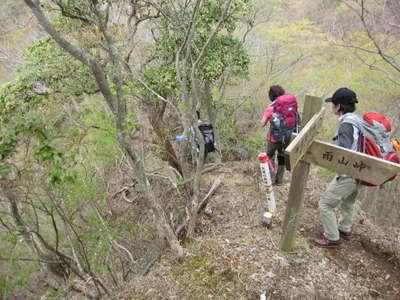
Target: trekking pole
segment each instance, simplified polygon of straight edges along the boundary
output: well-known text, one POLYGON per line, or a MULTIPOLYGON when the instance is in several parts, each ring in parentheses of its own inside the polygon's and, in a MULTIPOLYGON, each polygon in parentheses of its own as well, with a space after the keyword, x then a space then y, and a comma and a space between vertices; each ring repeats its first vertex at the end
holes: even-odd
POLYGON ((266 211, 263 215, 261 220, 261 224, 269 229, 273 228, 272 227, 272 217, 276 210, 276 206, 275 199, 272 187, 272 182, 270 172, 270 168, 273 169, 273 166, 271 161, 265 153, 260 153, 258 157, 259 159, 261 172, 262 182, 262 188, 266 195, 267 202, 267 206, 266 211))

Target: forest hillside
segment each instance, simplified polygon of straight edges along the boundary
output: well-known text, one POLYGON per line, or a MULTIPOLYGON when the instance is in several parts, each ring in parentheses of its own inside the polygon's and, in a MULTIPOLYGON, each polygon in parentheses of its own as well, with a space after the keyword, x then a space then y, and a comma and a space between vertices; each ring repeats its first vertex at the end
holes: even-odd
POLYGON ((264 196, 261 191, 258 163, 229 162, 219 167, 206 176, 210 186, 217 177, 223 183, 210 202, 213 212, 212 216, 205 214, 200 217, 197 236, 186 248, 187 252, 185 258, 177 259, 167 253, 153 265, 145 276, 140 276, 127 283, 123 291, 110 299, 120 299, 259 299, 263 293, 270 299, 398 299, 400 293, 399 250, 396 235, 388 234, 374 224, 374 218, 364 212, 358 207, 353 228, 355 236, 340 249, 324 249, 315 247, 312 241, 321 230, 318 212, 318 201, 323 195, 327 181, 314 174, 310 176, 306 188, 304 211, 297 235, 296 246, 289 254, 279 250, 282 226, 289 189, 289 178, 285 178, 285 184, 274 189, 277 202, 277 213, 271 231, 260 225, 260 217, 265 207, 264 196))
MULTIPOLYGON (((313 246, 312 239, 321 232, 318 204, 335 172, 312 165, 304 188, 304 203, 296 228, 294 245, 290 251, 281 251, 280 243, 291 183, 298 179, 286 170, 283 185, 273 187, 278 210, 270 230, 260 225, 260 219, 266 207, 257 155, 266 151, 267 128, 259 126, 264 110, 270 103, 268 92, 270 86, 278 84, 297 98, 300 116, 305 117, 304 108, 306 95, 323 99, 331 96, 338 87, 349 87, 357 93, 357 114, 373 111, 384 114, 392 123, 391 138, 400 138, 400 38, 400 4, 395 0, 362 1, 350 0, 158 0, 154 1, 138 0, 2 0, 0 4, 0 295, 3 299, 263 299, 262 294, 268 299, 396 299, 400 297, 400 225, 399 178, 378 187, 364 187, 357 199, 352 238, 339 249, 323 249, 313 246), (203 155, 210 145, 199 129, 208 123, 213 125, 215 151, 203 155)), ((336 129, 336 118, 327 103, 317 139, 330 143, 336 129)))

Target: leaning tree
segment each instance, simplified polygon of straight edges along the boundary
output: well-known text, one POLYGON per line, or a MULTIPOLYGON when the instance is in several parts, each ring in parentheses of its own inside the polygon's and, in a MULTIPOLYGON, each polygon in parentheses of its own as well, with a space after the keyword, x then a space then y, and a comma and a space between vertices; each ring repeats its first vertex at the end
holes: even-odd
MULTIPOLYGON (((183 250, 177 238, 177 231, 187 226, 188 237, 193 234, 200 198, 200 181, 204 158, 194 150, 199 143, 201 153, 205 146, 197 127, 196 110, 206 109, 211 120, 215 120, 212 87, 227 73, 237 76, 246 76, 249 60, 241 41, 235 35, 236 26, 250 9, 250 0, 183 1, 68 1, 64 0, 44 1, 24 0, 50 37, 39 41, 28 50, 25 67, 27 71, 14 82, 3 87, 0 93, 1 110, 1 200, 8 204, 11 213, 0 220, 8 231, 22 235, 25 242, 43 263, 60 267, 62 276, 73 273, 82 279, 92 278, 99 294, 108 293, 107 287, 93 269, 80 232, 82 225, 74 221, 77 211, 69 215, 67 203, 54 192, 54 184, 66 185, 63 192, 68 199, 68 183, 77 180, 74 174, 77 164, 73 146, 82 140, 81 132, 70 123, 71 132, 65 134, 66 114, 72 115, 80 109, 84 95, 101 95, 112 117, 116 141, 130 165, 131 173, 143 204, 154 217, 158 234, 171 248, 176 255, 181 255, 183 250), (145 139, 138 132, 138 128, 147 126, 140 116, 147 116, 157 142, 161 142, 163 158, 176 172, 188 188, 186 206, 182 211, 188 213, 177 225, 166 216, 165 203, 172 201, 156 189, 157 185, 146 168, 145 139), (43 194, 37 194, 38 188, 24 190, 20 180, 30 178, 43 194), (177 132, 176 127, 188 137, 180 144, 175 144, 170 137, 177 132), (49 220, 53 234, 44 233, 43 219, 49 220), (49 178, 49 186, 40 186, 42 182, 37 178, 49 178), (61 240, 66 240, 69 247, 61 247, 61 240), (67 110, 59 110, 63 105, 71 105, 67 110)), ((128 250, 113 241, 114 245, 131 256, 128 250)), ((107 223, 100 215, 101 222, 107 223)))

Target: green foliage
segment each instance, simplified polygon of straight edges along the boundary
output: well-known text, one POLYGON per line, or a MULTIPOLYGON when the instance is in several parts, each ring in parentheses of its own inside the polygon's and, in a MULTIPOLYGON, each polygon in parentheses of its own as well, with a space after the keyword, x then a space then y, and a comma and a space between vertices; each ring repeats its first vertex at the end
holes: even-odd
POLYGON ((87 221, 86 226, 88 226, 88 230, 81 236, 81 238, 86 248, 88 253, 88 257, 90 261, 91 265, 95 267, 95 271, 101 273, 106 271, 107 266, 101 263, 105 256, 110 252, 111 248, 111 243, 113 239, 111 232, 106 228, 104 226, 97 216, 93 215, 89 215, 86 219, 87 221))
MULTIPOLYGON (((168 66, 154 67, 148 68, 143 75, 146 81, 149 88, 161 95, 166 95, 170 94, 178 88, 178 83, 177 81, 175 68, 171 65, 166 65, 168 66)), ((145 94, 149 93, 148 88, 141 87, 138 92, 141 94, 145 94)))
MULTIPOLYGON (((146 219, 142 224, 135 219, 124 219, 115 214, 108 218, 100 217, 110 210, 108 202, 114 186, 127 183, 131 175, 121 167, 121 182, 115 182, 115 165, 120 163, 121 151, 117 146, 114 115, 107 110, 99 97, 85 97, 98 91, 89 69, 62 50, 49 38, 43 38, 28 48, 16 80, 0 88, 0 180, 16 167, 23 170, 21 177, 39 198, 33 201, 39 214, 41 233, 54 244, 54 230, 45 209, 54 209, 54 204, 46 192, 52 194, 68 219, 73 221, 85 248, 92 271, 102 275, 113 256, 112 242, 124 238, 140 239, 144 232, 150 236, 155 232, 152 224, 146 219), (62 110, 72 101, 79 102, 79 108, 71 112, 62 110), (45 174, 50 184, 42 181, 45 174), (123 224, 115 228, 113 222, 123 224)), ((254 10, 260 14, 260 24, 248 36, 247 49, 235 33, 242 21, 252 23, 244 18, 253 8, 251 0, 233 0, 229 15, 221 24, 221 29, 211 42, 199 64, 195 75, 200 84, 209 83, 215 87, 225 74, 252 79, 248 82, 229 81, 226 93, 228 98, 211 103, 219 117, 214 125, 220 138, 219 142, 222 149, 237 147, 251 152, 264 151, 266 131, 258 127, 259 113, 265 107, 266 91, 271 83, 281 83, 288 92, 302 96, 306 94, 329 95, 338 87, 346 85, 356 90, 360 100, 359 111, 377 108, 382 99, 398 96, 398 89, 385 76, 375 73, 372 77, 369 69, 359 62, 347 49, 334 47, 326 41, 333 39, 317 18, 306 17, 302 5, 306 2, 294 0, 269 0, 257 1, 254 10)), ((220 19, 226 4, 224 0, 203 0, 195 25, 190 55, 184 48, 177 62, 177 54, 185 38, 192 16, 193 0, 184 11, 174 11, 173 2, 158 1, 167 14, 145 23, 150 27, 155 26, 155 43, 145 48, 136 48, 156 58, 134 73, 143 75, 148 87, 173 101, 180 112, 191 110, 176 97, 179 86, 178 70, 188 75, 201 50, 220 19), (182 66, 184 58, 188 59, 186 66, 182 66)), ((63 15, 55 12, 52 16, 53 24, 86 52, 99 58, 110 80, 114 72, 109 61, 103 60, 103 41, 95 24, 95 17, 88 1, 59 0, 64 7, 63 15)), ((200 291, 215 295, 235 289, 237 274, 229 268, 218 268, 219 261, 200 252, 193 256, 184 258, 181 264, 173 268, 172 273, 196 295, 200 291)), ((23 284, 35 268, 34 264, 18 264, 16 259, 29 256, 24 249, 14 252, 18 239, 17 235, 9 234, 0 237, 1 254, 8 257, 15 256, 7 262, 7 270, 0 274, 0 289, 7 291, 23 284)), ((154 94, 126 74, 124 84, 125 100, 131 105, 132 91, 142 99, 155 99, 154 94)), ((122 49, 127 42, 125 29, 114 23, 109 28, 123 57, 130 49, 122 49)), ((369 49, 373 46, 356 25, 346 37, 369 49)), ((328 113, 322 129, 324 139, 333 134, 335 118, 328 113)), ((128 131, 133 132, 139 128, 134 114, 127 117, 128 131)), ((68 251, 63 229, 60 225, 60 251, 68 251)), ((22 217, 29 221, 35 213, 26 209, 22 217)), ((349 11, 344 5, 331 7, 349 15, 349 11)), ((365 61, 374 62, 375 57, 368 54, 360 54, 365 61)), ((191 184, 191 177, 176 182, 180 186, 191 184)), ((332 177, 332 172, 317 168, 317 173, 332 177)), ((78 255, 82 255, 81 245, 74 240, 78 255)), ((396 44, 395 38, 387 38, 387 44, 396 44)), ((388 53, 394 57, 397 48, 393 47, 388 53)), ((99 9, 107 1, 97 1, 99 9)), ((191 90, 190 82, 187 83, 188 94, 191 90)), ((375 66, 383 67, 379 61, 375 66)), ((106 16, 100 10, 101 18, 106 16)))
POLYGON ((193 181, 192 180, 191 178, 188 178, 184 179, 178 180, 176 184, 178 185, 176 186, 182 186, 187 184, 193 181))
POLYGON ((12 166, 10 165, 1 165, 0 168, 0 180, 5 179, 8 173, 9 174, 12 170, 12 166))
POLYGON ((0 294, 4 296, 8 294, 15 289, 25 286, 28 280, 33 273, 33 272, 37 271, 38 267, 36 263, 27 261, 20 261, 21 258, 29 257, 29 252, 24 248, 20 246, 18 241, 19 237, 16 235, 2 233, 0 236, 0 249, 1 257, 7 259, 1 262, 2 266, 0 273, 0 294))
POLYGON ((24 63, 19 69, 17 78, 14 82, 4 85, 0 90, 0 106, 4 108, 0 113, 0 121, 4 121, 18 110, 22 113, 28 111, 36 105, 41 104, 45 101, 55 97, 59 100, 64 101, 70 97, 77 97, 83 95, 83 93, 93 93, 97 88, 93 79, 88 69, 57 46, 54 41, 47 37, 36 42, 27 49, 24 56, 24 63))
POLYGON ((52 183, 59 183, 64 180, 70 181, 74 179, 74 175, 69 169, 69 165, 71 162, 71 158, 63 155, 60 151, 56 149, 51 138, 47 132, 50 126, 34 114, 26 114, 24 118, 17 120, 12 125, 7 127, 4 133, 0 137, 0 159, 4 164, 1 165, 3 171, 10 171, 11 167, 5 161, 18 151, 17 145, 22 141, 25 141, 24 136, 28 137, 32 143, 32 157, 36 159, 39 164, 48 164, 49 168, 49 178, 52 183))
MULTIPOLYGON (((73 0, 75 1, 67 0, 59 0, 58 3, 59 7, 62 7, 61 14, 56 14, 55 18, 53 18, 53 22, 58 25, 70 26, 72 20, 77 20, 85 24, 90 23, 94 23, 96 19, 91 5, 88 1, 82 0, 73 0)), ((51 5, 43 2, 42 6, 43 8, 52 9, 51 5)), ((100 5, 105 4, 110 1, 104 0, 99 1, 95 1, 100 5)), ((105 17, 105 13, 101 10, 99 10, 100 15, 103 19, 105 17)))
POLYGON ((336 173, 327 169, 316 166, 313 166, 313 170, 318 176, 327 177, 325 178, 333 179, 335 177, 336 173))
POLYGON ((90 94, 96 91, 97 87, 89 69, 62 49, 50 38, 46 37, 38 41, 28 48, 24 56, 25 61, 23 68, 24 77, 31 81, 41 83, 50 89, 52 93, 60 93, 65 98, 73 96, 80 96, 84 93, 90 94))
POLYGON ((24 55, 25 61, 18 71, 18 77, 14 82, 4 85, 0 90, 0 104, 3 108, 0 112, 0 121, 3 127, 0 139, 0 160, 4 161, 16 153, 19 145, 25 142, 28 137, 32 142, 32 156, 39 164, 49 163, 49 180, 53 183, 57 183, 74 180, 74 174, 69 168, 72 162, 72 157, 66 156, 57 148, 54 138, 58 131, 51 120, 53 119, 51 108, 58 105, 58 101, 62 102, 71 97, 75 98, 81 96, 85 93, 92 93, 97 89, 88 69, 74 59, 61 49, 49 38, 43 38, 29 47, 24 55))
POLYGON ((249 154, 253 154, 265 150, 265 140, 266 134, 264 133, 265 129, 259 129, 257 125, 259 121, 252 111, 252 103, 248 103, 247 105, 240 106, 237 102, 246 101, 239 97, 239 101, 228 100, 217 104, 216 108, 222 117, 217 119, 217 122, 215 127, 218 132, 220 147, 228 151, 232 148, 243 149, 241 150, 249 151, 249 154))
POLYGON ((236 111, 235 107, 233 103, 218 103, 216 109, 218 109, 219 113, 225 117, 217 120, 217 124, 215 124, 215 127, 218 128, 218 131, 221 137, 221 141, 225 144, 220 145, 224 148, 229 147, 235 145, 242 140, 238 135, 238 129, 235 125, 234 116, 235 111, 236 111))
MULTIPOLYGON (((251 64, 250 75, 251 80, 246 87, 251 95, 254 89, 254 101, 260 105, 260 120, 261 111, 266 105, 268 87, 273 84, 281 84, 287 92, 296 94, 300 104, 300 108, 305 95, 312 95, 324 98, 330 96, 339 87, 346 86, 356 91, 359 101, 357 108, 357 113, 362 114, 368 111, 386 112, 388 106, 381 103, 387 104, 398 98, 399 87, 394 84, 384 73, 373 71, 363 61, 383 70, 385 69, 384 63, 375 55, 357 50, 350 47, 339 47, 334 45, 356 45, 371 50, 375 50, 372 44, 361 27, 354 18, 354 12, 345 5, 325 5, 323 10, 312 10, 313 5, 309 2, 306 7, 304 1, 297 1, 285 0, 268 4, 263 1, 256 4, 262 15, 267 15, 271 12, 271 22, 262 23, 251 32, 249 38, 261 46, 256 50, 251 64), (340 16, 337 26, 343 26, 345 40, 343 40, 338 28, 334 27, 328 20, 322 18, 327 15, 336 15, 340 16), (295 13, 294 12, 309 9, 315 13, 311 14, 295 13)), ((330 141, 334 133, 336 119, 331 112, 329 105, 327 111, 320 139, 330 141)), ((380 41, 385 40, 385 49, 392 57, 397 48, 393 37, 384 34, 375 36, 380 41)), ((375 6, 371 1, 370 5, 375 6)))
MULTIPOLYGON (((100 102, 101 100, 96 97, 92 97, 88 103, 82 106, 78 117, 81 119, 84 126, 90 129, 85 134, 81 144, 85 145, 87 143, 91 149, 84 152, 85 148, 80 148, 80 155, 84 157, 86 162, 107 162, 111 159, 117 157, 121 154, 121 150, 114 146, 117 144, 116 135, 116 131, 114 123, 113 113, 107 112, 106 108, 102 107, 100 102)), ((132 129, 132 133, 136 129, 137 125, 133 116, 128 118, 128 127, 132 129)))
MULTIPOLYGON (((248 73, 248 68, 250 61, 249 56, 241 41, 234 36, 233 33, 239 19, 249 11, 251 7, 251 1, 247 0, 235 0, 225 20, 221 23, 222 31, 217 34, 211 42, 199 64, 199 69, 197 73, 197 78, 204 82, 215 83, 228 69, 234 76, 246 76, 248 73)), ((154 56, 159 60, 161 66, 148 68, 144 74, 147 82, 150 87, 162 95, 169 95, 174 93, 178 86, 178 79, 176 76, 176 63, 175 58, 178 51, 182 61, 187 54, 185 51, 179 51, 186 36, 186 29, 189 28, 192 17, 190 13, 177 15, 175 11, 170 7, 166 6, 169 15, 175 17, 178 22, 170 22, 169 18, 164 15, 158 20, 158 29, 161 35, 157 40, 154 56)), ((198 17, 195 24, 193 36, 193 44, 197 50, 191 52, 186 70, 187 74, 190 74, 192 65, 196 60, 200 50, 204 47, 216 24, 220 21, 225 5, 225 1, 219 0, 211 0, 203 3, 199 10, 198 17)), ((146 92, 145 88, 141 92, 146 92)))
POLYGON ((248 54, 241 41, 231 36, 220 36, 214 40, 214 41, 207 51, 207 56, 202 62, 200 70, 201 78, 206 81, 213 83, 219 79, 223 75, 224 71, 230 69, 233 75, 238 76, 243 76, 248 75, 248 68, 250 61, 248 54))
MULTIPOLYGON (((203 3, 200 9, 198 21, 197 26, 198 29, 197 34, 203 39, 207 38, 209 34, 213 29, 213 25, 219 22, 224 12, 226 5, 227 1, 215 0, 211 0, 203 3)), ((229 12, 225 17, 224 22, 222 22, 222 27, 229 33, 233 33, 237 25, 239 20, 249 12, 252 6, 252 0, 233 0, 229 12)))
POLYGON ((249 150, 254 154, 261 151, 265 152, 266 146, 266 138, 267 134, 264 128, 261 130, 262 134, 261 132, 260 134, 260 130, 254 130, 254 129, 249 133, 248 140, 249 141, 248 146, 249 150))

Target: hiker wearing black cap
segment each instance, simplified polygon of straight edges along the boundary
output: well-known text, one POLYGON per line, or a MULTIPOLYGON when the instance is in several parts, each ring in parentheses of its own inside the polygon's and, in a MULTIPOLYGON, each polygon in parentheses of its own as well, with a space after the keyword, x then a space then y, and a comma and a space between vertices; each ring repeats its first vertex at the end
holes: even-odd
MULTIPOLYGON (((352 221, 354 204, 359 191, 360 185, 357 180, 345 174, 337 174, 330 183, 323 198, 319 203, 320 218, 324 228, 324 232, 313 241, 317 246, 330 248, 339 247, 342 243, 341 239, 350 239, 351 235, 352 221), (340 215, 338 222, 336 218, 335 209, 340 206, 340 215)), ((335 144, 341 147, 356 151, 360 150, 359 149, 360 130, 355 126, 352 121, 361 119, 355 114, 357 99, 356 94, 351 90, 347 88, 340 88, 335 91, 332 97, 325 100, 325 102, 332 103, 332 112, 339 117, 338 120, 339 124, 338 129, 334 138, 335 144)))

